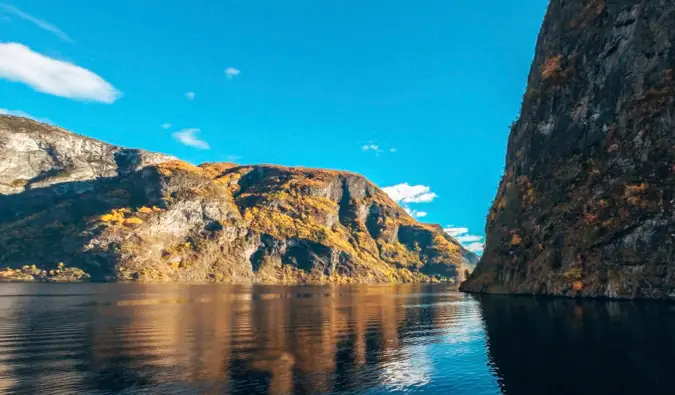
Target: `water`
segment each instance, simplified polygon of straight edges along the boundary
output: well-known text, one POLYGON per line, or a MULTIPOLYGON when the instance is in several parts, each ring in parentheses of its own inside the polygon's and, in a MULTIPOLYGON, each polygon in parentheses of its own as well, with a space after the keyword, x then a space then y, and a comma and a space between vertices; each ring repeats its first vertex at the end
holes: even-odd
POLYGON ((675 393, 675 306, 660 303, 586 302, 509 297, 470 297, 440 286, 288 287, 266 286, 95 284, 0 284, 0 393, 97 394, 182 394, 390 393, 468 394, 675 393))

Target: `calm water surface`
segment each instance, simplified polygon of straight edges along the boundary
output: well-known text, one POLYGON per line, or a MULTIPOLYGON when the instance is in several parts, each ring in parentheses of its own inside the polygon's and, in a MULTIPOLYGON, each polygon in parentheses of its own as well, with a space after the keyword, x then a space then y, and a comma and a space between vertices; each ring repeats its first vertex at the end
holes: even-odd
POLYGON ((436 286, 292 287, 261 286, 245 287, 215 285, 57 284, 0 284, 0 393, 97 394, 212 394, 413 393, 466 394, 675 393, 675 306, 661 303, 583 302, 568 300, 542 300, 519 297, 471 297, 436 286))

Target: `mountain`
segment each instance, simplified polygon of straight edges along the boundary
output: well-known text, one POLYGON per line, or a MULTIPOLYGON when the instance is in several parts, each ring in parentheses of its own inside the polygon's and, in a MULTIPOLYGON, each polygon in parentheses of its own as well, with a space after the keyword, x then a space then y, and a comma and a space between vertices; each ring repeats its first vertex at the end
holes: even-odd
POLYGON ((461 289, 474 292, 536 294, 591 297, 668 299, 675 295, 675 264, 673 260, 675 225, 673 214, 675 175, 675 2, 659 0, 610 1, 602 0, 551 0, 540 34, 520 115, 509 136, 505 172, 487 220, 485 250, 479 265, 461 289))
POLYGON ((362 176, 348 172, 267 165, 240 166, 232 163, 209 163, 195 166, 166 155, 118 147, 24 118, 0 116, 0 266, 9 266, 0 276, 9 279, 77 280, 90 277, 95 280, 140 281, 314 283, 365 283, 447 281, 462 279, 475 256, 446 234, 440 226, 418 223, 381 190, 362 176))

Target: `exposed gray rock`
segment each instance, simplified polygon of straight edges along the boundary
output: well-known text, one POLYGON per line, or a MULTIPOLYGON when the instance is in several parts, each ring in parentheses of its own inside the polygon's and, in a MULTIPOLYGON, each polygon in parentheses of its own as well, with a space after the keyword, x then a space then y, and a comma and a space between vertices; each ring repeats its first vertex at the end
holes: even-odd
POLYGON ((152 153, 140 150, 117 147, 100 141, 76 135, 57 127, 37 122, 24 118, 0 115, 0 194, 19 193, 27 189, 37 188, 77 181, 92 180, 101 177, 113 177, 133 172, 149 165, 164 162, 175 158, 162 154, 152 153))
MULTIPOLYGON (((144 281, 318 283, 366 283, 444 281, 453 282, 462 277, 472 255, 438 226, 418 223, 376 186, 361 176, 347 172, 266 165, 245 166, 223 163, 209 163, 197 167, 164 155, 120 148, 26 119, 0 117, 0 265, 11 266, 7 276, 45 278, 22 270, 22 266, 35 267, 36 273, 56 271, 60 262, 97 280, 144 281)), ((62 272, 48 281, 63 281, 82 277, 80 272, 62 272)))
POLYGON ((660 0, 552 0, 541 30, 519 120, 514 124, 509 137, 505 173, 490 212, 486 229, 486 249, 478 267, 462 288, 467 291, 623 298, 671 298, 675 290, 675 266, 672 252, 675 239, 674 199, 675 175, 675 2, 660 0))

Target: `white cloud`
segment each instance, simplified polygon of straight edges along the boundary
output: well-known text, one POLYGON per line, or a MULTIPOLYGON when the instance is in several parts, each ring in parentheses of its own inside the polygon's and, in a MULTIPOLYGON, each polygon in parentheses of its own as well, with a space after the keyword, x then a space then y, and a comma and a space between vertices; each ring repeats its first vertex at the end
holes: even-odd
POLYGON ((449 226, 449 227, 444 228, 444 231, 453 237, 456 237, 460 235, 468 233, 469 229, 464 227, 453 227, 449 226))
MULTIPOLYGON (((386 151, 377 144, 372 142, 368 142, 370 143, 361 146, 361 151, 366 152, 370 151, 375 152, 379 157, 379 154, 384 152, 386 151)), ((394 153, 397 152, 397 148, 390 148, 385 150, 390 153, 394 153)))
POLYGON ((466 249, 476 254, 480 255, 484 252, 485 245, 484 243, 476 242, 475 243, 471 243, 467 245, 463 245, 466 249))
POLYGON ((454 227, 450 225, 443 230, 449 235, 454 238, 463 245, 464 248, 477 254, 481 254, 484 248, 484 244, 481 240, 485 238, 481 236, 469 234, 469 229, 465 227, 454 227))
POLYGON ((186 94, 185 92, 185 97, 189 100, 191 101, 194 100, 195 96, 196 96, 195 92, 187 92, 186 94))
POLYGON ((161 125, 161 128, 166 129, 164 130, 168 130, 172 125, 169 123, 165 123, 161 125))
POLYGON ((226 67, 225 73, 228 79, 231 79, 240 74, 240 70, 237 69, 233 67, 228 67, 227 69, 226 67))
POLYGON ((42 55, 19 43, 0 43, 0 77, 11 81, 24 83, 37 91, 71 99, 107 103, 112 103, 121 97, 121 93, 109 83, 93 72, 68 62, 61 61, 42 55))
POLYGON ((420 211, 413 209, 410 208, 406 206, 403 206, 404 210, 413 217, 416 218, 422 218, 428 216, 428 213, 424 211, 420 211))
POLYGON ((67 34, 57 27, 48 22, 35 17, 25 12, 14 6, 4 3, 0 3, 0 13, 4 12, 10 14, 20 17, 22 19, 32 23, 44 30, 52 33, 62 40, 68 42, 74 42, 67 34))
POLYGON ((375 144, 366 144, 361 147, 362 151, 366 152, 368 151, 381 152, 381 150, 379 146, 375 144))
POLYGON ((201 140, 196 136, 201 130, 194 128, 189 129, 184 129, 180 131, 173 133, 173 137, 180 142, 185 145, 199 149, 206 150, 210 149, 209 144, 205 141, 201 140))
POLYGON ((483 238, 482 236, 472 235, 465 235, 456 237, 454 238, 461 243, 468 243, 481 241, 483 238))
POLYGON ((389 195, 394 201, 402 203, 427 203, 433 201, 437 196, 435 193, 431 192, 430 187, 422 185, 418 185, 412 186, 407 183, 404 183, 393 186, 383 188, 383 191, 389 195))

